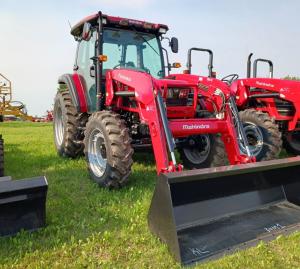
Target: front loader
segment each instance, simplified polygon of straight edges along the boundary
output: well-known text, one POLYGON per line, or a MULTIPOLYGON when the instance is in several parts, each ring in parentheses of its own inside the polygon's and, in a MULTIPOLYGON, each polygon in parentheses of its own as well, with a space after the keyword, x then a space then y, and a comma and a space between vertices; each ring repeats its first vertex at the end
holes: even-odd
POLYGON ((176 38, 169 39, 163 36, 169 28, 165 25, 105 15, 99 12, 84 19, 74 26, 71 32, 78 44, 73 74, 62 75, 59 79, 59 89, 55 98, 54 111, 54 141, 59 155, 73 158, 79 156, 84 152, 91 178, 103 187, 116 188, 124 186, 130 178, 134 150, 149 148, 153 150, 158 177, 149 212, 148 219, 150 230, 166 242, 177 260, 185 264, 200 261, 220 255, 229 249, 255 243, 258 238, 269 238, 269 231, 287 232, 296 229, 300 218, 297 196, 298 184, 297 173, 300 169, 300 159, 286 159, 282 162, 255 163, 255 158, 251 154, 239 117, 237 108, 229 86, 211 75, 207 77, 188 74, 169 74, 172 65, 164 60, 162 42, 166 40, 175 54, 178 50, 178 42, 176 38), (175 150, 180 152, 184 165, 180 164, 176 158, 175 150), (294 173, 288 181, 283 175, 288 170, 294 173), (243 143, 247 153, 240 153, 239 140, 243 143), (188 168, 205 168, 201 170, 184 170, 188 168), (199 160, 201 153, 203 158, 199 160))
POLYGON ((46 212, 46 199, 48 184, 45 177, 40 177, 18 180, 11 180, 11 176, 4 176, 4 141, 0 133, 0 237, 14 235, 22 230, 26 230, 33 231, 44 226, 45 226, 46 212))

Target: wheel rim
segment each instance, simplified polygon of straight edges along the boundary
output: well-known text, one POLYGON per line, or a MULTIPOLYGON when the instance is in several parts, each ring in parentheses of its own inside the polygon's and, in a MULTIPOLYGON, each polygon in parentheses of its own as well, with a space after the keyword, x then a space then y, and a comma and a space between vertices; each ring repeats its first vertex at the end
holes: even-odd
POLYGON ((101 177, 104 173, 106 169, 107 164, 107 160, 105 143, 103 134, 100 129, 96 129, 94 130, 93 130, 90 136, 88 146, 88 156, 89 164, 90 168, 92 171, 97 177, 101 177))
POLYGON ((298 131, 294 131, 296 132, 292 132, 287 135, 287 140, 290 146, 294 149, 298 151, 300 151, 300 132, 298 131))
POLYGON ((202 136, 197 136, 197 139, 201 139, 201 148, 196 146, 192 147, 193 146, 188 147, 184 147, 183 150, 185 155, 189 161, 195 164, 200 164, 204 162, 207 159, 210 152, 210 139, 208 135, 200 135, 202 136))
POLYGON ((63 142, 64 130, 64 123, 63 118, 62 111, 61 107, 58 107, 56 111, 54 119, 55 133, 56 141, 59 146, 61 146, 63 142))
MULTIPOLYGON (((259 155, 263 148, 264 142, 263 135, 261 129, 256 125, 252 123, 248 122, 247 122, 243 124, 244 130, 245 133, 248 141, 249 149, 252 155, 256 157, 257 156, 259 155)), ((247 154, 246 148, 245 147, 243 143, 239 143, 240 145, 240 149, 243 154, 247 154)))

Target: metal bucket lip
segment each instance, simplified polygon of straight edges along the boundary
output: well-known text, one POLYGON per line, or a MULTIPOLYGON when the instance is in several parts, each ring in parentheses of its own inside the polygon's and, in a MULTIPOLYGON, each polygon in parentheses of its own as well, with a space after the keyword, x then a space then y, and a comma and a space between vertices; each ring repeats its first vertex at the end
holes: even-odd
POLYGON ((204 180, 212 178, 221 178, 227 176, 256 172, 266 171, 276 169, 291 167, 298 165, 300 165, 300 156, 292 157, 274 160, 257 162, 253 163, 234 165, 217 167, 200 169, 191 170, 178 172, 173 172, 165 174, 161 174, 162 177, 170 183, 177 183, 189 181, 204 180))
POLYGON ((202 259, 196 259, 198 258, 187 260, 181 262, 185 265, 191 264, 193 263, 194 265, 209 262, 209 261, 218 259, 228 255, 236 253, 238 251, 248 249, 248 248, 257 246, 261 241, 266 242, 272 241, 276 238, 281 235, 289 235, 300 230, 300 223, 288 226, 281 230, 275 231, 269 234, 265 234, 259 237, 234 246, 214 253, 206 257, 200 258, 202 259))
POLYGON ((39 176, 41 177, 36 177, 18 180, 8 181, 4 181, 0 182, 0 194, 11 192, 26 190, 36 188, 48 188, 48 184, 47 180, 45 176, 39 176))

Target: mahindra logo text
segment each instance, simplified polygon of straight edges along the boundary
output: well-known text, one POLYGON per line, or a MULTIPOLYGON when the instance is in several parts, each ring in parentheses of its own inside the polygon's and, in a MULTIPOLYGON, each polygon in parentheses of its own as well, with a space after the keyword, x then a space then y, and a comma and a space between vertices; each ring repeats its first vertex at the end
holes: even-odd
POLYGON ((182 129, 183 127, 184 131, 185 129, 189 130, 196 129, 209 129, 210 127, 210 126, 205 124, 202 124, 198 125, 183 125, 182 129))
POLYGON ((270 87, 272 88, 275 86, 273 84, 267 83, 256 81, 256 84, 260 86, 270 87))
POLYGON ((129 82, 130 82, 133 80, 129 77, 125 76, 121 74, 118 74, 118 77, 121 79, 125 80, 129 82))

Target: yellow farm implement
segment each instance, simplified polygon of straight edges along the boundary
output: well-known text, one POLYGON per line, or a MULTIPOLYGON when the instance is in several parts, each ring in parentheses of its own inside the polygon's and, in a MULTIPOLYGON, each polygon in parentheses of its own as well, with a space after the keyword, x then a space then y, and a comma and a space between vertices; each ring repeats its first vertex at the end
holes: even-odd
POLYGON ((34 119, 33 117, 28 115, 27 112, 25 105, 22 102, 18 101, 13 101, 12 98, 12 84, 10 80, 2 74, 0 72, 0 121, 3 121, 5 116, 11 116, 22 119, 23 120, 33 121, 34 119))

